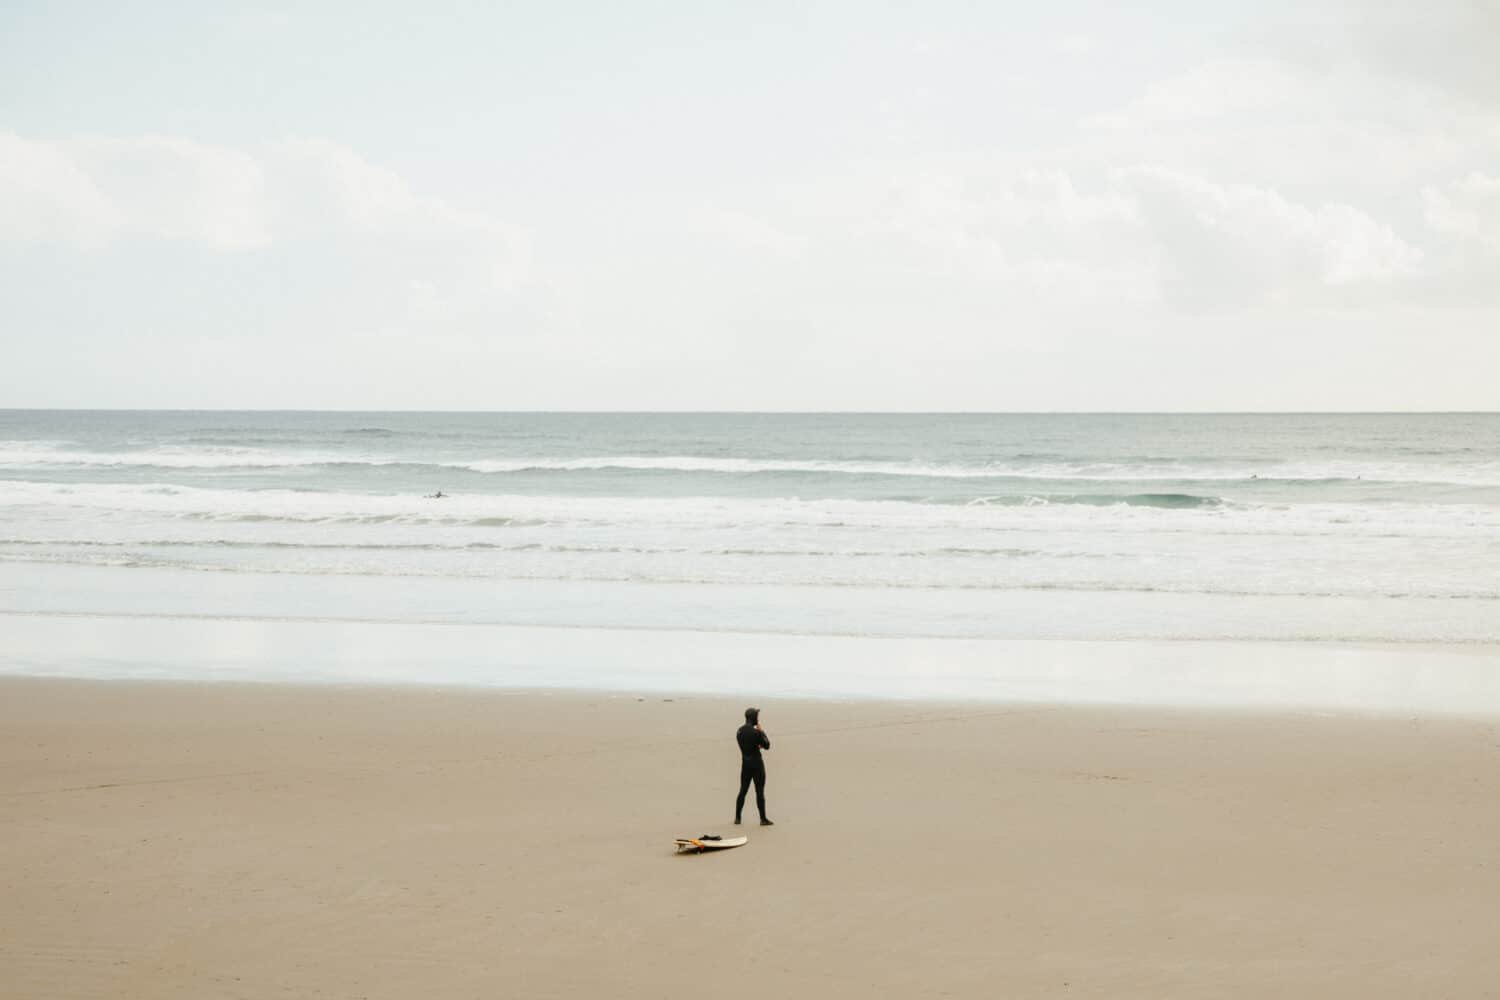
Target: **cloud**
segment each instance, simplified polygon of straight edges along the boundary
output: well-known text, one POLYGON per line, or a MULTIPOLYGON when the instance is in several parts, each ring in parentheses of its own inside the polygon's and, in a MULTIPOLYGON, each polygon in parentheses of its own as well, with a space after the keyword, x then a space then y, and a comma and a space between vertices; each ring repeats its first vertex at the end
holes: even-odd
POLYGON ((865 189, 862 200, 844 206, 848 230, 865 251, 865 259, 975 281, 981 294, 1022 291, 1055 304, 1156 303, 1198 311, 1205 308, 1230 310, 1265 305, 1336 301, 1345 306, 1381 303, 1425 280, 1428 260, 1424 249, 1360 207, 1337 201, 1304 202, 1269 187, 1222 182, 1162 166, 1122 167, 1104 172, 953 166, 946 170, 928 168, 880 189, 865 189))
POLYGON ((1423 189, 1426 222, 1435 230, 1463 241, 1471 240, 1491 250, 1500 251, 1500 177, 1492 177, 1476 171, 1461 180, 1440 186, 1429 186, 1423 189))
POLYGON ((1434 301, 1470 304, 1495 303, 1500 296, 1500 178, 1476 171, 1461 178, 1425 187, 1422 192, 1424 217, 1440 266, 1436 269, 1441 285, 1434 301))
POLYGON ((31 142, 8 133, 0 133, 0 241, 27 242, 58 242, 93 248, 106 242, 125 225, 123 215, 110 198, 66 151, 52 144, 31 142))
POLYGON ((1284 106, 1301 96, 1298 82, 1285 68, 1272 61, 1243 58, 1222 58, 1209 61, 1147 85, 1143 92, 1118 110, 1088 117, 1083 123, 1087 126, 1113 130, 1158 129, 1166 125, 1199 125, 1205 121, 1218 122, 1229 116, 1246 116, 1284 106))
POLYGON ((1266 33, 1271 46, 1287 57, 1312 65, 1354 63, 1380 75, 1393 77, 1492 106, 1500 100, 1500 61, 1496 58, 1495 39, 1500 36, 1500 7, 1486 0, 1428 0, 1422 4, 1394 3, 1371 3, 1366 0, 1338 0, 1338 2, 1298 6, 1295 14, 1266 33))
POLYGON ((1217 57, 1149 84, 1141 93, 1110 110, 1085 117, 1080 124, 1086 152, 1097 158, 1164 164, 1190 173, 1280 187, 1291 186, 1333 201, 1354 190, 1363 198, 1386 197, 1398 191, 1412 198, 1420 185, 1500 160, 1500 111, 1352 59, 1329 64, 1248 54, 1217 57))
POLYGON ((438 199, 417 196, 396 172, 367 162, 351 150, 324 140, 298 139, 275 144, 264 153, 268 176, 267 192, 277 232, 291 236, 343 229, 359 235, 396 235, 421 238, 444 233, 507 235, 511 228, 481 214, 464 211, 438 199))
POLYGON ((1163 261, 1162 288, 1172 298, 1186 302, 1225 306, 1253 301, 1283 302, 1316 295, 1321 290, 1418 278, 1423 272, 1424 252, 1366 213, 1347 204, 1329 203, 1310 206, 1293 202, 1275 191, 1247 185, 1220 184, 1161 168, 1141 168, 1123 172, 1119 182, 1138 197, 1141 217, 1155 238, 1163 261))
POLYGON ((789 234, 757 216, 742 211, 706 204, 686 213, 686 229, 693 234, 727 245, 772 257, 798 260, 803 257, 806 249, 806 239, 789 234))
POLYGON ((1493 165, 1500 162, 1500 61, 1493 56, 1500 8, 1455 0, 1419 7, 1336 2, 1304 6, 1254 39, 1225 37, 1196 64, 1171 72, 1079 118, 1070 141, 992 156, 953 154, 939 167, 892 165, 891 194, 847 213, 869 221, 858 231, 901 245, 890 254, 996 287, 1027 287, 1041 295, 1087 303, 1150 302, 1194 312, 1294 306, 1366 309, 1400 304, 1421 307, 1499 303, 1500 192, 1493 165))
POLYGON ((1070 299, 1101 297, 1138 299, 1149 292, 1149 278, 1129 251, 1137 221, 1133 201, 1114 190, 1083 191, 1066 172, 1038 169, 1001 172, 933 167, 873 185, 842 185, 842 227, 867 248, 885 248, 885 258, 902 266, 979 280, 994 289, 1001 286, 1070 299))
POLYGON ((398 173, 366 161, 352 150, 324 140, 287 140, 252 150, 208 144, 182 138, 151 136, 48 141, 0 133, 0 240, 68 245, 91 250, 134 240, 159 240, 228 253, 320 240, 375 240, 415 247, 436 245, 465 257, 496 284, 511 285, 525 276, 528 246, 521 231, 478 213, 464 211, 441 200, 416 194, 398 173))
MULTIPOLYGON (((1500 106, 1484 98, 1475 74, 1463 71, 1464 87, 1442 72, 1424 77, 1413 60, 1389 66, 1381 41, 1413 18, 1381 17, 1373 27, 1340 6, 1333 17, 1325 6, 1322 16, 1266 35, 1272 43, 1220 54, 1150 84, 1115 108, 1080 121, 1081 143, 1069 153, 1077 162, 1114 164, 1115 185, 1135 198, 1143 224, 1153 233, 1160 262, 1159 287, 1167 300, 1192 309, 1232 309, 1258 302, 1336 302, 1342 306, 1495 302, 1500 289, 1494 281, 1492 164, 1500 161, 1500 106)), ((1410 25, 1415 38, 1454 38, 1466 19, 1438 5, 1430 25, 1410 25)), ((1454 58, 1467 64, 1480 45, 1466 38, 1454 58)))
POLYGON ((1061 54, 1072 57, 1081 57, 1093 54, 1097 47, 1095 40, 1086 34, 1068 34, 1057 41, 1056 51, 1061 54))
POLYGON ((67 157, 74 169, 86 176, 107 202, 106 214, 98 214, 98 206, 86 203, 72 206, 81 223, 107 234, 107 241, 140 237, 199 244, 217 250, 240 250, 266 246, 271 242, 266 195, 266 168, 260 160, 244 151, 167 137, 142 137, 130 139, 92 139, 50 145, 55 154, 67 157))
MULTIPOLYGON (((89 288, 81 300, 108 304, 110 323, 80 325, 105 339, 131 328, 148 327, 154 337, 193 342, 236 337, 298 349, 315 340, 353 345, 372 337, 389 340, 410 334, 483 344, 544 326, 525 233, 506 223, 417 192, 397 173, 332 142, 299 138, 246 149, 159 136, 38 140, 0 133, 0 250, 10 243, 18 261, 46 272, 57 252, 73 254, 71 288, 89 288), (151 294, 153 287, 171 287, 171 294, 151 294), (48 246, 55 253, 27 253, 48 246)), ((11 320, 22 324, 27 307, 16 306, 11 320)))

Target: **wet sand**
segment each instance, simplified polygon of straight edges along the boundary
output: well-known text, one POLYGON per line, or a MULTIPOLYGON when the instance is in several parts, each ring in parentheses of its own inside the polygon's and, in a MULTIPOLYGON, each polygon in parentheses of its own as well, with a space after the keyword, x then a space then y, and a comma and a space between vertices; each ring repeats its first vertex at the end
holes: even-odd
POLYGON ((773 829, 746 824, 747 847, 699 857, 673 855, 674 836, 730 832, 737 761, 732 735, 744 704, 716 698, 385 688, 9 679, 0 685, 0 997, 869 997, 1483 997, 1500 981, 1500 849, 1500 731, 1495 720, 885 702, 763 701, 773 829))

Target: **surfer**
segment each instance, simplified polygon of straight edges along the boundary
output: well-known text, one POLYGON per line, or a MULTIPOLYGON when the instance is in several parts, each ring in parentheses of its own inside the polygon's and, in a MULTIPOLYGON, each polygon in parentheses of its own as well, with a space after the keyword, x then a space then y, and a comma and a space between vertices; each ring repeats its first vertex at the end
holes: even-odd
POLYGON ((736 732, 736 740, 741 751, 742 761, 739 792, 737 797, 734 823, 739 826, 748 789, 753 780, 755 786, 756 802, 762 827, 774 825, 767 817, 764 793, 766 775, 762 751, 770 749, 771 743, 759 724, 759 709, 754 707, 745 709, 746 723, 736 732))
POLYGON ((428 496, 427 498, 439 499, 448 497, 440 489, 433 494, 428 496))

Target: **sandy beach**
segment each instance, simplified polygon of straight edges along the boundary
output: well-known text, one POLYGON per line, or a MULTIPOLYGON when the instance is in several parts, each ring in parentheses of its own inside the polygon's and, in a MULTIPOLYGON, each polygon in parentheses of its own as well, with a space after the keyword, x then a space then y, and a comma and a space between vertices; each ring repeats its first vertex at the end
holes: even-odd
POLYGON ((1483 997, 1500 978, 1493 936, 1500 910, 1494 831, 1500 826, 1500 738, 1494 721, 885 702, 765 702, 772 829, 746 824, 747 847, 706 857, 673 855, 674 836, 730 831, 740 702, 654 695, 71 681, 0 679, 0 997, 686 997, 690 996, 1483 997))

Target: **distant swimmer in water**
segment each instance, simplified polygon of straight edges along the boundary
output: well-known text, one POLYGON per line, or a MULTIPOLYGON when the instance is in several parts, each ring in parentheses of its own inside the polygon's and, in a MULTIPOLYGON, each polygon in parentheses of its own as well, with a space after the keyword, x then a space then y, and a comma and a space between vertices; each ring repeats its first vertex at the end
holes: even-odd
POLYGON ((427 498, 432 498, 436 499, 441 498, 445 498, 449 495, 444 494, 441 490, 439 490, 432 495, 428 495, 427 498))

